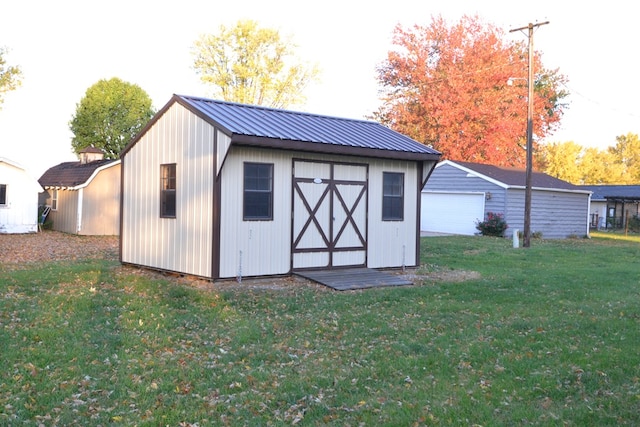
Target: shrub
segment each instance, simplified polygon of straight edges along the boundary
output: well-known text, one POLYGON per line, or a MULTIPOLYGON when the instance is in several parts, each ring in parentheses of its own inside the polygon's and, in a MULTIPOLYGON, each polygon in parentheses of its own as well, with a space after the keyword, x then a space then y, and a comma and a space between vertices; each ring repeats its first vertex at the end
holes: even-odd
POLYGON ((503 237, 506 230, 507 230, 508 226, 502 214, 498 213, 488 212, 484 221, 478 221, 476 224, 476 229, 479 230, 480 234, 486 236, 494 236, 503 237))

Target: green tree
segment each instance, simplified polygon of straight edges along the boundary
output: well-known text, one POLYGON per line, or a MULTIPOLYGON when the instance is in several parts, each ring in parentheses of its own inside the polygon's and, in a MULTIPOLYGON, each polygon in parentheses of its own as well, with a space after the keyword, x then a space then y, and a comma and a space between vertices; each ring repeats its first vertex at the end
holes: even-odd
POLYGON ((203 82, 213 86, 214 96, 227 101, 281 108, 300 103, 305 99, 302 93, 309 83, 317 79, 319 68, 300 62, 294 55, 296 46, 288 39, 283 39, 277 30, 259 27, 254 20, 239 21, 232 29, 222 25, 216 35, 201 35, 193 45, 194 67, 203 82))
MULTIPOLYGON (((506 166, 525 166, 525 157, 527 110, 527 89, 528 47, 527 41, 511 42, 506 40, 504 30, 483 22, 477 17, 465 16, 458 22, 451 26, 441 17, 433 17, 429 25, 406 28, 397 25, 393 34, 393 43, 397 48, 389 52, 386 59, 378 68, 378 81, 382 88, 382 105, 373 117, 393 128, 442 152, 446 159, 485 162, 506 166), (507 83, 511 78, 516 78, 511 86, 507 83)), ((561 86, 567 79, 557 71, 544 68, 540 54, 536 53, 534 60, 534 134, 539 138, 543 138, 558 126, 565 106, 563 100, 568 94, 561 86)))
POLYGON ((90 87, 76 107, 76 112, 69 124, 70 128, 74 135, 72 139, 73 150, 78 154, 82 149, 92 146, 103 149, 106 158, 116 159, 120 152, 137 134, 155 113, 152 107, 152 101, 148 94, 137 85, 125 82, 118 78, 112 78, 108 80, 102 79, 90 87))
POLYGON ((18 66, 9 66, 6 62, 5 58, 8 52, 6 48, 0 47, 0 110, 4 101, 4 95, 8 92, 16 89, 21 84, 22 72, 18 66))

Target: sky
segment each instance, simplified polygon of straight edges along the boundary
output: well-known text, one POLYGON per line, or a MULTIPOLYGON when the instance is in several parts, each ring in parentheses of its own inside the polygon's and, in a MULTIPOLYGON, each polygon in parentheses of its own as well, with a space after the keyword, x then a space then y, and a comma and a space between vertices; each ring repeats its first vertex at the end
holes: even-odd
POLYGON ((604 148, 615 145, 617 136, 640 133, 640 82, 636 65, 638 40, 635 4, 626 0, 569 2, 554 0, 515 2, 507 0, 393 0, 329 0, 310 2, 295 0, 182 0, 178 1, 120 0, 25 0, 3 3, 0 19, 0 45, 10 49, 5 59, 9 65, 17 65, 23 70, 23 83, 17 90, 7 93, 0 111, 0 156, 20 164, 37 180, 48 168, 65 161, 77 160, 71 146, 72 135, 68 125, 87 89, 100 80, 115 77, 138 85, 150 95, 155 109, 161 109, 174 94, 210 97, 212 89, 201 83, 193 68, 192 46, 200 34, 216 34, 220 25, 233 26, 240 19, 254 19, 262 26, 279 30, 282 36, 289 36, 297 46, 297 56, 307 62, 317 64, 320 70, 320 80, 305 91, 306 103, 291 109, 333 116, 360 119, 366 118, 380 106, 375 69, 392 49, 391 39, 394 26, 429 25, 432 16, 442 16, 452 24, 465 15, 478 15, 483 21, 504 29, 506 39, 526 41, 526 33, 508 31, 532 23, 550 21, 534 31, 534 49, 541 53, 544 66, 568 76, 569 104, 559 130, 542 142, 573 142, 586 147, 604 148))

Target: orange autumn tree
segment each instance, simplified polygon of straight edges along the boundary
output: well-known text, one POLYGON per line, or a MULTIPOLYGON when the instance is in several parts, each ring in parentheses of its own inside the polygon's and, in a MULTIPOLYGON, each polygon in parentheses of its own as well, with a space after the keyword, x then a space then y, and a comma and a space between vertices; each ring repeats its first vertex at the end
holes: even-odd
MULTIPOLYGON (((442 152, 444 159, 489 163, 501 166, 524 167, 526 156, 528 45, 525 35, 523 41, 511 42, 505 40, 505 31, 484 23, 477 17, 464 16, 457 24, 449 27, 442 17, 433 17, 430 25, 405 28, 399 25, 394 29, 393 44, 398 48, 389 52, 387 59, 377 68, 378 80, 382 88, 382 105, 374 114, 374 118, 390 127, 442 152)), ((547 70, 543 66, 538 52, 534 60, 534 140, 545 137, 558 127, 565 105, 562 100, 569 94, 560 88, 567 79, 556 70, 547 70)))

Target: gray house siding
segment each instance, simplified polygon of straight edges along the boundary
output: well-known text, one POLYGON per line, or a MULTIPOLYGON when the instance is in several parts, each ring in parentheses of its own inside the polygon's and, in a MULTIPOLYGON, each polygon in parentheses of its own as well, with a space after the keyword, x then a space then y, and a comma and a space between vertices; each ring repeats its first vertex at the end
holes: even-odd
MULTIPOLYGON (((531 228, 532 233, 540 232, 543 238, 566 238, 572 236, 577 236, 581 237, 587 234, 587 222, 589 206, 586 194, 532 189, 531 228)), ((522 231, 524 227, 524 207, 525 189, 507 189, 508 201, 505 212, 505 219, 511 231, 516 230, 522 231)))
MULTIPOLYGON (((469 176, 466 172, 449 165, 443 165, 437 168, 437 173, 433 173, 425 186, 423 191, 430 192, 449 192, 453 193, 460 192, 485 192, 485 212, 493 212, 500 213, 505 212, 506 208, 505 190, 498 185, 475 176, 469 176)), ((422 206, 421 209, 429 209, 429 206, 422 206)))
MULTIPOLYGON (((511 169, 501 169, 502 176, 487 176, 482 173, 486 165, 478 165, 477 171, 472 164, 459 165, 455 162, 446 161, 437 166, 425 186, 423 192, 435 192, 456 194, 465 193, 484 193, 485 197, 484 214, 491 212, 503 214, 509 227, 505 236, 511 236, 514 230, 524 231, 524 210, 525 186, 513 182, 517 172, 511 169)), ((531 233, 541 233, 542 237, 552 239, 588 235, 589 209, 589 193, 569 184, 550 177, 538 176, 539 187, 534 183, 532 191, 531 233)), ((420 209, 427 210, 429 206, 424 206, 420 209)), ((457 210, 462 210, 465 206, 460 206, 457 210)))

